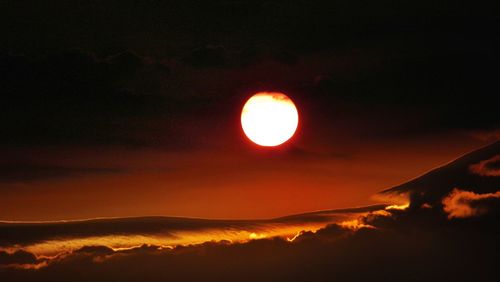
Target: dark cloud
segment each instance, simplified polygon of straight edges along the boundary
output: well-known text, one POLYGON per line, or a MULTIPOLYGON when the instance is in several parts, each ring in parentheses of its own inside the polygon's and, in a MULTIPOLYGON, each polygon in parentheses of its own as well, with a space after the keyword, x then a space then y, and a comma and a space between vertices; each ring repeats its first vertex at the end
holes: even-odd
POLYGON ((89 254, 93 256, 97 256, 110 255, 114 253, 113 249, 110 248, 105 246, 85 246, 81 248, 74 251, 73 250, 73 254, 89 254))
POLYGON ((0 265, 22 264, 36 264, 38 261, 35 255, 29 252, 23 251, 24 250, 19 250, 12 253, 8 253, 4 251, 0 251, 0 265))
POLYGON ((0 165, 0 183, 18 183, 49 179, 55 178, 74 177, 92 174, 107 174, 124 173, 126 170, 119 168, 110 168, 88 167, 69 167, 61 166, 39 165, 17 164, 11 164, 5 165, 0 165))
MULTIPOLYGON (((304 90, 314 95, 316 102, 326 106, 341 103, 347 103, 343 109, 352 107, 351 112, 356 110, 377 119, 386 116, 387 118, 376 122, 378 130, 372 135, 387 138, 404 136, 434 134, 445 131, 469 130, 484 130, 488 132, 496 130, 500 123, 495 114, 495 110, 490 103, 494 100, 487 88, 478 89, 477 85, 491 85, 494 89, 493 80, 487 80, 483 77, 475 77, 471 70, 476 70, 478 66, 469 66, 460 58, 465 54, 455 55, 447 53, 427 55, 415 57, 415 54, 401 54, 398 59, 369 50, 375 53, 378 61, 375 66, 369 68, 351 77, 347 77, 339 71, 320 74, 313 79, 312 88, 304 90), (471 97, 474 92, 477 96, 471 97)), ((371 123, 368 117, 365 123, 371 123)))
POLYGON ((197 67, 217 67, 224 66, 227 62, 227 52, 223 46, 210 45, 201 48, 197 48, 184 58, 184 61, 190 65, 197 67))
POLYGON ((172 128, 172 120, 184 117, 207 103, 207 99, 179 99, 163 95, 163 87, 170 72, 165 63, 139 56, 132 52, 126 51, 104 58, 98 58, 95 54, 79 50, 72 50, 65 52, 36 58, 32 57, 7 55, 0 57, 2 97, 3 101, 0 107, 0 124, 3 129, 0 137, 0 144, 6 146, 41 145, 83 145, 156 146, 160 145, 176 147, 189 146, 189 140, 179 140, 182 136, 171 132, 179 129, 172 128))
POLYGON ((486 162, 486 167, 490 170, 494 171, 498 171, 500 168, 500 156, 497 156, 497 157, 492 160, 490 160, 487 164, 486 162))
POLYGON ((141 67, 146 59, 140 57, 134 53, 129 51, 125 51, 111 56, 106 60, 110 64, 110 68, 115 72, 121 75, 121 76, 132 75, 141 67))
POLYGON ((347 214, 351 213, 355 214, 360 213, 371 212, 385 208, 386 205, 372 205, 372 206, 353 208, 344 209, 326 210, 314 212, 310 212, 282 217, 272 220, 275 222, 295 222, 299 223, 312 222, 327 222, 331 220, 331 216, 337 214, 347 214))
POLYGON ((61 238, 80 238, 96 236, 115 235, 128 235, 153 234, 160 233, 164 236, 171 236, 170 232, 174 230, 196 230, 224 225, 228 223, 206 220, 186 219, 163 217, 151 217, 147 218, 102 219, 89 220, 64 222, 29 223, 0 223, 0 230, 1 235, 0 245, 5 246, 13 244, 28 244, 61 238))
POLYGON ((4 91, 1 95, 8 99, 14 99, 20 97, 49 97, 60 96, 64 97, 85 96, 89 97, 116 94, 120 87, 125 87, 119 83, 126 79, 134 79, 134 75, 145 68, 150 62, 129 51, 115 54, 103 59, 98 57, 93 53, 78 49, 72 49, 67 51, 55 53, 47 56, 37 57, 2 55, 0 61, 3 76, 1 81, 4 91))

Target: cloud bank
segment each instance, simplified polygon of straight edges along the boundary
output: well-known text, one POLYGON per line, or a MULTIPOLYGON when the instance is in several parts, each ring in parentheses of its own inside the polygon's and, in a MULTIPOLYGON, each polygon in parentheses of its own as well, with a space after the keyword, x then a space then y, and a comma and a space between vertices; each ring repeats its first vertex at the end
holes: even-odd
POLYGON ((357 219, 361 227, 355 229, 336 224, 331 224, 314 232, 308 231, 299 233, 292 241, 278 237, 261 239, 238 243, 222 241, 168 248, 156 245, 145 245, 124 249, 114 249, 104 245, 89 245, 49 259, 24 252, 10 253, 2 252, 4 265, 0 267, 2 281, 116 281, 302 281, 495 281, 496 270, 494 266, 500 257, 495 247, 500 229, 489 220, 480 220, 451 221, 437 217, 429 210, 405 210, 389 209, 382 213, 374 211, 357 219))

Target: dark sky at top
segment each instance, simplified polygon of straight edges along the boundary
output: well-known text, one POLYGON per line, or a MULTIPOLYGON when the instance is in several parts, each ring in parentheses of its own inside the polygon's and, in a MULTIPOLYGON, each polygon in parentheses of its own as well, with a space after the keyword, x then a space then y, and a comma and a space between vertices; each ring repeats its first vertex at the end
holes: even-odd
MULTIPOLYGON (((493 98, 497 91, 495 73, 498 62, 498 38, 495 34, 495 13, 487 7, 469 7, 462 3, 448 3, 432 1, 413 1, 409 3, 350 1, 330 1, 323 3, 308 1, 173 1, 53 1, 46 3, 35 1, 2 1, 1 47, 2 95, 2 144, 70 144, 74 143, 153 144, 157 141, 162 145, 173 146, 186 140, 159 140, 140 125, 155 130, 158 125, 147 123, 158 118, 169 120, 194 116, 232 114, 215 108, 222 103, 238 103, 247 92, 260 89, 275 89, 284 91, 315 106, 334 108, 333 104, 346 103, 355 109, 345 109, 345 115, 371 114, 382 112, 389 117, 375 134, 405 134, 409 132, 458 129, 486 129, 499 126, 493 98)), ((334 112, 322 109, 323 114, 334 112)))
MULTIPOLYGON (((0 192, 9 195, 20 188, 11 184, 63 178, 77 178, 83 175, 126 175, 132 169, 122 161, 130 151, 147 150, 169 154, 186 153, 189 157, 168 155, 164 160, 170 170, 178 171, 180 162, 192 168, 194 163, 214 167, 207 156, 200 159, 199 152, 211 152, 223 159, 227 157, 236 158, 222 164, 219 172, 254 157, 239 128, 239 114, 243 101, 255 91, 272 90, 285 92, 297 103, 301 116, 301 126, 297 138, 274 158, 291 158, 300 162, 322 162, 325 158, 340 162, 374 152, 367 162, 388 153, 383 148, 399 148, 389 152, 400 161, 427 151, 434 159, 421 155, 422 166, 397 176, 399 181, 423 170, 425 165, 435 165, 453 156, 498 138, 499 121, 497 97, 498 40, 494 8, 487 6, 471 6, 460 1, 300 1, 110 1, 7 1, 0 2, 0 151, 4 156, 1 161, 0 192), (412 153, 398 157, 398 152, 405 150, 412 153)), ((156 162, 136 165, 142 170, 156 170, 156 162)), ((262 166, 248 164, 247 172, 262 166)), ((353 168, 365 167, 363 163, 351 164, 353 168)), ((16 217, 14 211, 4 216, 16 217)), ((29 212, 19 217, 30 218, 29 212)))

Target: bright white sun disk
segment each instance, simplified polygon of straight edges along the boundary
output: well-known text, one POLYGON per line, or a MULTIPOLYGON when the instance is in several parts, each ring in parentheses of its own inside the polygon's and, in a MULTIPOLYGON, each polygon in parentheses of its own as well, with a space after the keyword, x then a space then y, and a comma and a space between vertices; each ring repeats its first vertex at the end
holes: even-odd
POLYGON ((241 122, 243 130, 247 137, 256 144, 263 146, 276 146, 285 142, 293 136, 298 126, 298 111, 291 99, 287 96, 281 93, 273 92, 260 92, 251 97, 244 106, 241 115, 241 122))

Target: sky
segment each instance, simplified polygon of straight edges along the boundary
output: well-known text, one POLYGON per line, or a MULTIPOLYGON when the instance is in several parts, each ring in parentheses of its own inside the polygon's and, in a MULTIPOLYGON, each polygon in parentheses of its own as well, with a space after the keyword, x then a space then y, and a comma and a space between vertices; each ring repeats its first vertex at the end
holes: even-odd
POLYGON ((496 15, 490 7, 430 1, 407 3, 340 1, 313 3, 309 1, 211 1, 207 4, 196 1, 56 1, 44 4, 33 1, 3 1, 0 5, 0 98, 0 219, 30 221, 161 215, 219 219, 264 219, 317 210, 363 206, 377 203, 372 196, 378 192, 396 186, 469 152, 498 140, 500 135, 495 72, 498 64, 498 39, 494 36, 496 15), (290 141, 274 149, 261 148, 245 138, 240 125, 240 113, 246 99, 258 91, 279 91, 287 94, 297 106, 300 118, 298 131, 290 141))
POLYGON ((500 243, 500 117, 498 109, 498 16, 493 4, 461 1, 255 0, 170 1, 148 0, 6 0, 0 1, 0 282, 89 281, 387 281, 499 281, 500 243), (246 101, 259 92, 281 92, 292 100, 298 111, 298 128, 290 140, 276 147, 261 147, 246 137, 239 118, 246 101))

